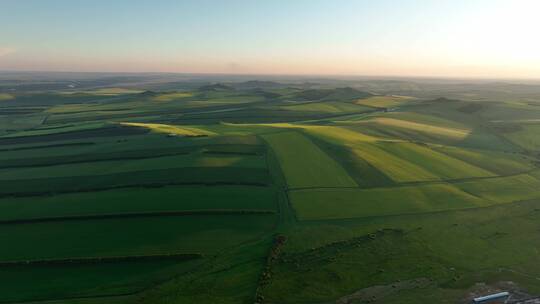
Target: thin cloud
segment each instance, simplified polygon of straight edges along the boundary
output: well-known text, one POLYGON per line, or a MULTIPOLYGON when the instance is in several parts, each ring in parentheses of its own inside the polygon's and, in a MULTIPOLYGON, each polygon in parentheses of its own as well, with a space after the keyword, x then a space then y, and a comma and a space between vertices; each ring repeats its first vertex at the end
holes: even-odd
POLYGON ((0 57, 2 57, 16 52, 16 49, 8 47, 1 47, 0 45, 0 57))

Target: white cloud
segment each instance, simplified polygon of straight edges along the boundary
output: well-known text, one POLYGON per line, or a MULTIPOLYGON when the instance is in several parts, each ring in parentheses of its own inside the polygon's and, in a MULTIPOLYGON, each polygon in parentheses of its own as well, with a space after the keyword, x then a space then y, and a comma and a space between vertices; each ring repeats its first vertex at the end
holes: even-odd
POLYGON ((0 57, 2 57, 16 52, 16 49, 9 47, 4 47, 0 46, 0 57))

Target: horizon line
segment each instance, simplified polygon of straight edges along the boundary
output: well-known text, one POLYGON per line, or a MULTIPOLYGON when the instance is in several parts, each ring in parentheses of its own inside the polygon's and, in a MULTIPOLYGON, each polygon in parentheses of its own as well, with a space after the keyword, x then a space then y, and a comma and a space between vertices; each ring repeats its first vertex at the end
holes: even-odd
POLYGON ((236 73, 214 72, 173 72, 151 71, 141 71, 137 72, 121 71, 85 71, 63 70, 34 70, 0 69, 0 73, 36 73, 79 74, 110 74, 143 75, 147 74, 160 75, 180 75, 203 76, 219 76, 256 77, 286 77, 309 78, 327 78, 331 79, 344 78, 388 79, 396 78, 403 79, 440 80, 468 80, 499 81, 503 80, 510 81, 519 81, 540 82, 540 77, 507 77, 495 76, 491 77, 475 76, 459 76, 449 75, 445 76, 427 75, 394 75, 390 74, 384 75, 354 74, 319 74, 267 73, 236 73))

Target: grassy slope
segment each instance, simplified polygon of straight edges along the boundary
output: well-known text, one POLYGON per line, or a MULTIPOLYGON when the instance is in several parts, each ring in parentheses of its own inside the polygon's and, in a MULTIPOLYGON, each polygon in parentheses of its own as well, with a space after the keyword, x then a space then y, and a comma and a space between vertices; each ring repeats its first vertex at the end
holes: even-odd
POLYGON ((494 203, 500 203, 513 202, 523 200, 527 200, 540 197, 540 181, 539 179, 527 174, 526 174, 475 181, 464 182, 456 184, 460 189, 494 203))
POLYGON ((539 213, 534 211, 538 201, 462 211, 455 211, 424 215, 408 215, 349 221, 315 222, 299 226, 291 232, 283 257, 274 268, 274 277, 264 294, 270 303, 303 303, 328 302, 372 285, 389 285, 411 279, 429 278, 430 283, 423 287, 413 286, 395 294, 386 292, 376 296, 374 303, 416 303, 420 300, 441 303, 457 303, 463 299, 469 287, 476 282, 492 283, 506 279, 514 281, 533 292, 540 292, 540 288, 533 275, 539 272, 539 258, 534 247, 523 244, 538 244, 539 213), (380 236, 350 246, 324 245, 352 239, 356 237, 373 233, 382 228, 403 229, 403 234, 380 236))
POLYGON ((529 170, 533 168, 532 160, 523 156, 509 153, 505 153, 494 151, 469 149, 457 147, 445 146, 435 147, 436 150, 462 160, 466 162, 495 173, 503 175, 508 174, 513 174, 529 170))
POLYGON ((390 188, 384 188, 360 190, 351 189, 294 191, 290 193, 290 198, 300 220, 351 218, 426 212, 477 207, 487 205, 486 202, 453 186, 441 184, 442 185, 432 185, 390 188))
POLYGON ((407 161, 399 157, 385 151, 376 145, 370 144, 355 145, 353 150, 355 154, 362 158, 397 182, 425 181, 428 180, 439 180, 440 178, 433 173, 417 165, 407 161))
POLYGON ((421 167, 430 172, 438 176, 442 179, 455 179, 471 177, 478 177, 493 176, 494 174, 479 167, 475 166, 463 161, 435 151, 425 146, 411 143, 395 143, 390 144, 383 144, 378 146, 395 156, 421 167))
POLYGON ((81 221, 9 225, 3 226, 0 232, 0 239, 2 243, 10 244, 9 249, 0 252, 0 260, 51 259, 58 258, 139 255, 179 252, 213 254, 222 249, 237 246, 241 243, 259 238, 273 228, 276 220, 275 215, 231 215, 223 216, 219 215, 124 219, 120 222, 114 219, 107 219, 92 221, 81 221))
POLYGON ((272 188, 236 186, 210 187, 201 186, 197 187, 170 187, 154 189, 122 189, 84 193, 77 193, 42 197, 14 198, 8 198, 0 200, 0 220, 35 218, 91 214, 108 214, 134 212, 147 212, 185 210, 206 210, 219 209, 242 210, 276 210, 275 198, 276 194, 272 188))
POLYGON ((270 145, 275 152, 283 170, 289 187, 291 188, 312 187, 354 187, 356 184, 343 168, 342 168, 307 138, 296 132, 281 132, 273 134, 263 135, 263 137, 270 145))
MULTIPOLYGON (((121 220, 108 220, 4 226, 0 234, 1 241, 12 246, 1 254, 4 259, 147 253, 175 250, 207 252, 201 267, 133 297, 97 299, 91 303, 251 303, 277 221, 288 223, 279 229, 287 235, 284 260, 278 260, 270 286, 265 287, 264 294, 269 303, 300 303, 329 302, 365 287, 427 277, 434 280, 430 285, 387 294, 379 303, 415 303, 422 301, 456 303, 474 282, 510 279, 533 291, 540 291, 527 275, 538 276, 540 263, 534 244, 538 244, 537 201, 488 206, 540 197, 539 173, 457 182, 453 184, 438 183, 391 187, 396 182, 411 182, 511 174, 529 170, 534 167, 532 158, 521 155, 515 143, 534 151, 534 130, 523 129, 517 133, 499 133, 491 128, 490 120, 535 118, 539 115, 531 106, 499 104, 477 107, 467 102, 433 102, 397 105, 409 112, 379 113, 366 120, 366 114, 331 117, 344 112, 361 110, 363 106, 331 101, 290 106, 302 123, 259 124, 263 115, 288 115, 259 106, 250 108, 250 102, 263 102, 263 97, 234 91, 197 93, 168 93, 145 98, 122 90, 98 91, 54 98, 57 105, 46 112, 53 114, 48 121, 50 130, 23 130, 29 134, 56 132, 54 128, 80 128, 79 122, 141 119, 166 120, 157 125, 148 125, 163 132, 116 138, 95 137, 95 146, 54 148, 0 152, 0 159, 17 159, 48 155, 63 155, 183 145, 237 144, 243 140, 253 145, 251 134, 261 134, 274 151, 290 187, 386 187, 367 189, 344 189, 291 191, 289 195, 301 221, 297 223, 281 209, 288 206, 285 199, 280 199, 281 215, 197 216, 121 220), (405 235, 386 235, 359 246, 323 247, 334 242, 348 240, 374 232, 382 228, 404 228, 405 235), (233 135, 237 137, 167 138, 162 135, 172 131, 184 135, 233 135), (172 125, 167 120, 181 118, 185 111, 205 111, 189 114, 190 125, 172 125), (322 113, 330 116, 320 121, 308 121, 305 112, 322 113), (91 104, 61 105, 66 99, 75 102, 96 101, 91 104), (237 112, 222 112, 240 105, 248 109, 237 112), (235 115, 237 124, 218 124, 235 115), (447 210, 485 206, 464 211, 447 210), (438 143, 427 147, 417 142, 438 143), (498 271, 501 266, 511 271, 498 271)), ((6 218, 62 214, 191 208, 244 208, 252 206, 273 208, 275 189, 271 187, 169 187, 157 189, 137 189, 2 200, 6 218)), ((108 282, 99 282, 101 269, 32 269, 0 271, 0 277, 10 278, 13 286, 3 286, 13 299, 26 299, 37 294, 52 298, 77 294, 75 290, 91 295, 129 291, 149 286, 141 279, 152 281, 172 273, 183 274, 184 267, 164 264, 129 268, 118 265, 107 269, 108 282), (40 278, 33 295, 17 289, 22 279, 29 276, 40 278)), ((183 166, 192 162, 202 166, 264 166, 260 156, 214 155, 161 157, 150 160, 118 162, 112 170, 175 165, 183 166)), ((42 123, 43 114, 25 114, 5 125, 36 126, 42 123)), ((196 175, 194 171, 177 177, 187 181, 209 179, 218 171, 196 175)), ((89 174, 92 166, 67 166, 63 174, 89 174)), ((237 180, 252 170, 225 171, 229 180, 237 180)), ((52 98, 48 95, 26 101, 40 104, 52 98)), ((376 100, 378 105, 395 106, 395 100, 376 100)), ((279 165, 269 161, 273 173, 279 165)), ((141 175, 134 179, 157 178, 141 175)), ((17 187, 34 188, 30 183, 17 187)))
POLYGON ((414 99, 413 98, 405 96, 375 96, 367 98, 358 100, 357 99, 356 104, 374 107, 382 107, 386 108, 393 107, 397 106, 412 99, 414 99))
MULTIPOLYGON (((192 262, 158 261, 151 262, 129 262, 114 264, 73 265, 60 267, 56 266, 22 266, 0 269, 0 277, 4 283, 0 287, 0 292, 2 296, 2 301, 10 301, 49 300, 76 297, 89 297, 90 301, 92 297, 122 294, 129 294, 140 291, 149 286, 156 284, 173 276, 184 273, 192 267, 192 262), (32 277, 32 288, 28 288, 28 277, 32 277)), ((101 303, 109 303, 114 301, 97 297, 101 303)))
POLYGON ((518 132, 513 132, 504 134, 505 138, 519 146, 527 150, 536 151, 540 151, 540 136, 537 135, 540 134, 540 125, 536 124, 523 124, 518 132))
POLYGON ((120 124, 122 125, 135 127, 148 128, 154 132, 170 134, 188 136, 213 135, 215 134, 199 128, 193 127, 177 126, 164 124, 142 123, 135 123, 125 122, 120 124))
POLYGON ((0 180, 47 178, 71 176, 86 176, 112 174, 126 172, 134 172, 148 170, 152 170, 193 167, 204 167, 213 168, 226 167, 249 168, 265 168, 264 158, 260 156, 244 155, 196 155, 180 155, 141 159, 139 160, 122 160, 90 162, 74 164, 61 164, 52 166, 38 167, 0 169, 0 180))
POLYGON ((303 112, 305 111, 310 112, 329 113, 333 113, 335 114, 340 113, 357 112, 361 112, 370 111, 370 108, 344 102, 309 102, 311 103, 306 103, 289 105, 281 106, 280 109, 290 111, 299 111, 303 112))

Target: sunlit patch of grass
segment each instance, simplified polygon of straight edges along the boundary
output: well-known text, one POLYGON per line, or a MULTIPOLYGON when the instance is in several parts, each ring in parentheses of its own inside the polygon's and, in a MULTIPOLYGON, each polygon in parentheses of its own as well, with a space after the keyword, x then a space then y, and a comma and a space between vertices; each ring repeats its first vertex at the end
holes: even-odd
POLYGON ((165 133, 173 135, 190 136, 206 136, 215 135, 217 134, 206 130, 195 127, 187 126, 180 126, 164 124, 148 123, 124 122, 119 123, 124 126, 129 126, 136 127, 147 128, 154 132, 161 133, 165 133))
POLYGON ((289 187, 355 187, 358 185, 354 181, 340 165, 308 139, 300 133, 296 132, 281 132, 262 136, 270 145, 274 151, 280 163, 289 187))
POLYGON ((339 113, 356 112, 367 111, 371 110, 370 108, 361 106, 346 102, 311 102, 309 103, 297 104, 282 106, 278 107, 282 110, 292 111, 309 112, 334 113, 339 113))
POLYGON ((122 88, 102 88, 100 89, 91 90, 85 91, 78 91, 62 92, 59 94, 63 95, 84 94, 90 95, 105 96, 114 96, 128 94, 136 94, 144 92, 141 90, 122 88))
POLYGON ((184 98, 193 96, 194 95, 190 92, 176 92, 172 93, 167 93, 156 96, 152 98, 152 101, 159 102, 168 102, 184 98))
POLYGON ((471 130, 437 126, 428 124, 414 122, 410 121, 391 118, 381 117, 377 117, 364 122, 372 122, 386 126, 397 127, 405 129, 427 133, 435 134, 449 137, 457 139, 462 139, 466 137, 470 134, 471 130))
POLYGON ((432 180, 439 180, 440 178, 431 172, 421 167, 406 160, 396 156, 372 144, 358 144, 353 150, 354 154, 365 160, 392 179, 397 182, 425 181, 432 180))
POLYGON ((538 136, 540 129, 540 124, 520 124, 520 130, 513 132, 503 134, 503 136, 513 143, 525 149, 537 151, 540 150, 540 136, 538 136))
POLYGON ((291 191, 290 197, 300 220, 309 220, 332 219, 391 215, 428 212, 445 210, 471 208, 489 205, 489 203, 452 185, 446 184, 436 184, 432 185, 425 185, 405 187, 364 189, 315 189, 291 191))
POLYGON ((333 126, 327 126, 309 125, 301 124, 283 123, 249 124, 241 124, 223 123, 223 125, 229 126, 248 127, 246 126, 261 127, 259 126, 288 129, 301 129, 312 135, 318 136, 327 141, 342 144, 351 144, 357 142, 373 142, 378 140, 378 138, 348 129, 343 127, 333 126))
POLYGON ((5 93, 0 93, 0 101, 4 101, 11 100, 15 98, 13 95, 5 93))
POLYGON ((414 99, 413 97, 405 96, 399 96, 393 95, 391 96, 376 96, 364 99, 360 99, 355 102, 356 104, 374 107, 381 107, 385 108, 398 106, 404 102, 414 99))

